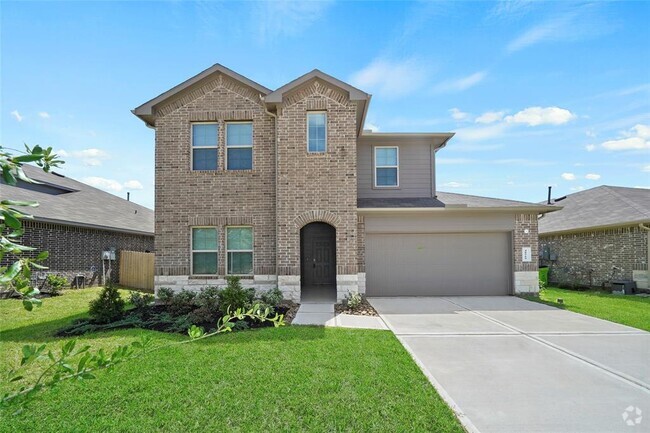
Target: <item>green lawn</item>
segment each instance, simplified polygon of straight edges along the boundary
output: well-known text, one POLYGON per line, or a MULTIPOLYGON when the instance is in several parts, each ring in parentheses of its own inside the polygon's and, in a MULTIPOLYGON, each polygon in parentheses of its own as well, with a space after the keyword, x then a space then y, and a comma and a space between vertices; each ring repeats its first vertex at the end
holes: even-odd
MULTIPOLYGON (((103 432, 308 431, 464 432, 460 424, 393 335, 387 331, 377 331, 288 326, 280 329, 268 328, 227 334, 188 344, 166 348, 100 373, 96 380, 65 383, 41 394, 20 415, 14 416, 0 412, 0 432, 69 432, 99 431, 103 432)), ((27 342, 48 342, 57 344, 66 340, 50 337, 53 330, 84 314, 88 301, 96 296, 98 289, 65 292, 64 296, 44 300, 44 307, 28 313, 15 301, 0 301, 0 358, 4 367, 18 359, 20 347, 27 342)), ((159 342, 183 340, 184 336, 137 330, 123 330, 115 332, 93 334, 82 338, 94 348, 111 347, 131 341, 145 332, 159 342)))
POLYGON ((550 287, 542 291, 539 298, 530 296, 525 297, 528 299, 561 308, 641 329, 650 331, 650 297, 613 295, 609 293, 594 291, 576 291, 550 287), (559 304, 555 301, 559 298, 564 299, 564 304, 559 304))

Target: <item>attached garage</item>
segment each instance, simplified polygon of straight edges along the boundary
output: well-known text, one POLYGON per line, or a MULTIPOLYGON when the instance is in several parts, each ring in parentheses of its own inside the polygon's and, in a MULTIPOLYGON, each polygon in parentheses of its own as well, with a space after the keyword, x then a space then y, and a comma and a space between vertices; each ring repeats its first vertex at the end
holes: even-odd
POLYGON ((459 214, 407 215, 379 215, 365 216, 365 252, 366 294, 371 297, 406 296, 456 296, 469 295, 476 296, 509 295, 513 293, 513 282, 512 231, 514 227, 514 216, 501 214, 463 215, 459 214))

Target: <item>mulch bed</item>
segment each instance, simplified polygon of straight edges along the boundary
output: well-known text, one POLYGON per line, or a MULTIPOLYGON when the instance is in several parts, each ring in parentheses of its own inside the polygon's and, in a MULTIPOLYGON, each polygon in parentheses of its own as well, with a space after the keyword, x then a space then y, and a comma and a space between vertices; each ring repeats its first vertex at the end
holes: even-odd
POLYGON ((340 303, 335 305, 335 310, 336 314, 345 314, 365 316, 378 316, 378 314, 368 301, 364 298, 361 303, 358 307, 353 309, 348 307, 345 303, 340 303))
POLYGON ((287 325, 290 325, 294 319, 300 306, 300 304, 295 303, 291 301, 283 301, 282 305, 280 306, 286 308, 285 312, 284 313, 284 320, 287 325))

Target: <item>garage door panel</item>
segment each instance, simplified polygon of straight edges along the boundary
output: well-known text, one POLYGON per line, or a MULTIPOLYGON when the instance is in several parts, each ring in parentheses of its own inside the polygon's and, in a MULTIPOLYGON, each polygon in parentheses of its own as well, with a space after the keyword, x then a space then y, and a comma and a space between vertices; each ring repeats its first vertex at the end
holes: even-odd
POLYGON ((509 294, 511 290, 511 250, 509 233, 449 233, 427 234, 381 234, 371 233, 366 235, 366 288, 368 296, 422 296, 473 295, 500 295, 509 294))

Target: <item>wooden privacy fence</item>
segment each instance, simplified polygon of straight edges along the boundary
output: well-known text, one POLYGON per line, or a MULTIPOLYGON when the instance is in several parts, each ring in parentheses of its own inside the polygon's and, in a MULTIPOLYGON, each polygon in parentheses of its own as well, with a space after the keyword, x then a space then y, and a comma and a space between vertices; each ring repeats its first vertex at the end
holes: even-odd
POLYGON ((154 253, 148 253, 132 251, 120 251, 119 279, 120 285, 135 288, 154 291, 154 253))

